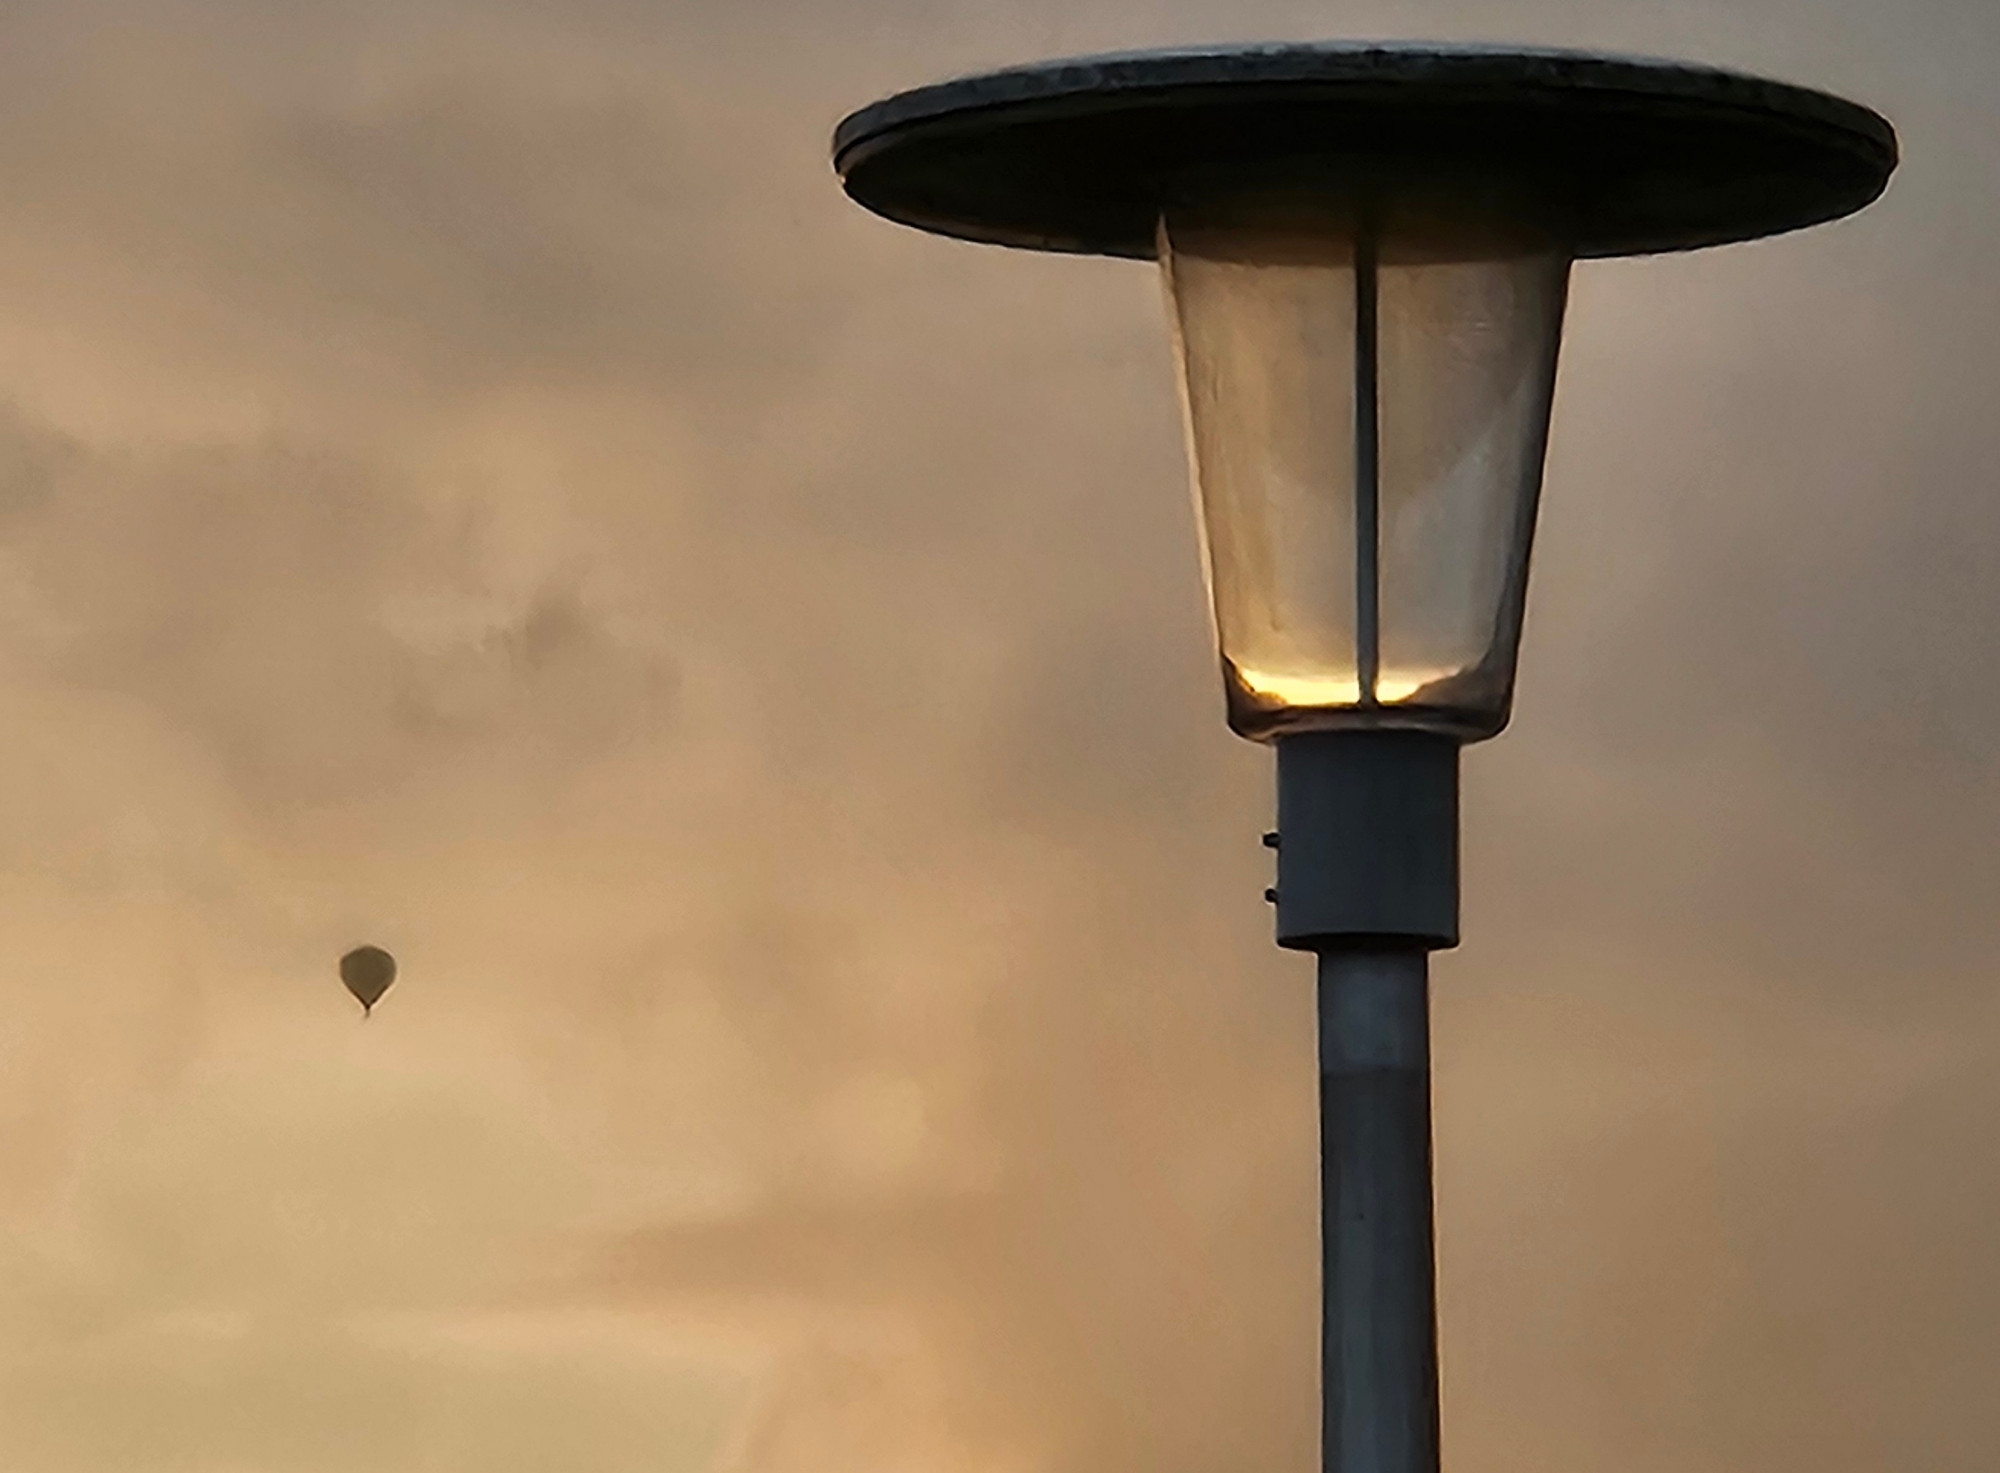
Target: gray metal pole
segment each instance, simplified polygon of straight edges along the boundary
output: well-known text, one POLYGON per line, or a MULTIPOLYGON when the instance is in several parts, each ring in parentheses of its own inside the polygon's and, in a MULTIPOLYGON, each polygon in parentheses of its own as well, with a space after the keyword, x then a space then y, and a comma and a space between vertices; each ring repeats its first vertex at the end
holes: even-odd
POLYGON ((1330 949, 1319 955, 1323 1251, 1323 1460, 1326 1473, 1438 1473, 1439 1453, 1428 1020, 1427 953, 1418 947, 1330 949))
POLYGON ((1323 1236, 1323 1463, 1326 1473, 1438 1473, 1439 1443, 1428 1020, 1428 952, 1456 945, 1458 925, 1458 744, 1450 738, 1407 729, 1304 734, 1279 741, 1276 924, 1281 945, 1318 954, 1323 1236))

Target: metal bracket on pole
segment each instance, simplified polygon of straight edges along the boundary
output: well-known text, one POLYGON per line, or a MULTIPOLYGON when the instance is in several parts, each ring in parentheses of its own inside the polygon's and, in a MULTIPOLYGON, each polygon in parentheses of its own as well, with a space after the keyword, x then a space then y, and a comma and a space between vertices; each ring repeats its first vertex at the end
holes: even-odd
POLYGON ((1458 740, 1419 730, 1383 729, 1300 734, 1278 741, 1277 940, 1285 948, 1319 951, 1354 945, 1404 944, 1423 951, 1451 948, 1458 943, 1458 740))

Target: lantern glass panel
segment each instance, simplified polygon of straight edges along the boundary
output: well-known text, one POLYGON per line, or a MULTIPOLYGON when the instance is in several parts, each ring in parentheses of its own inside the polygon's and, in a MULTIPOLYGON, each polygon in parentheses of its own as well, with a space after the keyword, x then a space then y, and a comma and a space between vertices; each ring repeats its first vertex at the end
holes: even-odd
POLYGON ((1426 211, 1313 206, 1171 212, 1162 220, 1160 246, 1180 367, 1200 525, 1232 727, 1250 738, 1355 726, 1420 726, 1474 739, 1495 734, 1507 721, 1570 259, 1568 250, 1511 225, 1426 211))

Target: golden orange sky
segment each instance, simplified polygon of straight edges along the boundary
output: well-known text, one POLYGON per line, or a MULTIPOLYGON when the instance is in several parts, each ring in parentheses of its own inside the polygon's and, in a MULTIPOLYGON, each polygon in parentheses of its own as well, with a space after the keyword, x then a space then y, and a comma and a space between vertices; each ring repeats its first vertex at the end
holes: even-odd
POLYGON ((1996 935, 2000 840, 2000 577, 1995 8, 1973 0, 1446 0, 1420 5, 1133 0, 450 3, 15 0, 0 19, 0 1371, 3 1473, 1303 1473, 1316 1466, 1316 1246, 1309 966, 1268 941, 1269 753, 1228 736, 1205 619, 1158 284, 1141 265, 1014 256, 897 231, 844 201, 825 157, 839 115, 895 87, 1046 54, 1220 39, 1406 35, 1601 46, 1732 64, 1856 95, 1898 123, 1907 163, 1880 205, 1835 228, 1705 255, 1577 270, 1514 728, 1466 760, 1466 945, 1434 968, 1446 1457, 1456 1473, 1982 1470, 2000 1462, 1996 935), (395 951, 402 980, 364 1026, 333 965, 364 940, 395 951))

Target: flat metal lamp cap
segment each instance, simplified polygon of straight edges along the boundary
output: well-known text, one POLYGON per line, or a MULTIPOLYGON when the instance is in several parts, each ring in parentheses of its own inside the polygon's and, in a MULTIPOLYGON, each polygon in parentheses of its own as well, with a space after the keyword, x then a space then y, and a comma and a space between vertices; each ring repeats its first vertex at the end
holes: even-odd
POLYGON ((1613 256, 1689 249, 1775 234, 1848 215, 1880 196, 1898 159, 1894 129, 1873 110, 1821 92, 1704 66, 1570 51, 1373 43, 1269 45, 1104 55, 1015 68, 907 91, 850 115, 835 132, 834 163, 851 198, 885 218, 951 237, 1032 249, 1151 258, 1159 214, 1199 180, 1250 169, 1332 177, 1362 162, 1519 177, 1550 193, 1579 256, 1613 256))

